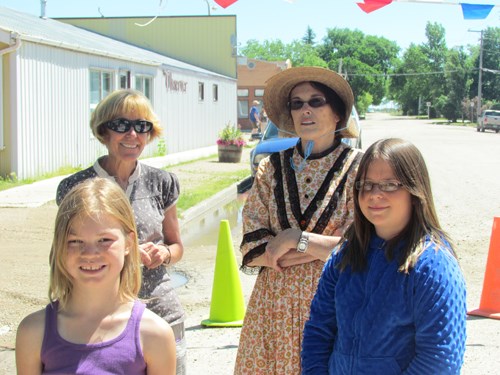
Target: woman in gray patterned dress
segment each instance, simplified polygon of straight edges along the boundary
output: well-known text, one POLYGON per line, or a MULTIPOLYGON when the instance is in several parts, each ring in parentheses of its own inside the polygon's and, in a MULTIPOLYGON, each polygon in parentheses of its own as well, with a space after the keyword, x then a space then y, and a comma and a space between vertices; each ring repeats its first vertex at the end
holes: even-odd
POLYGON ((145 165, 138 160, 145 146, 161 134, 162 129, 149 101, 142 93, 127 89, 113 92, 101 101, 92 114, 90 124, 94 136, 108 148, 108 154, 99 158, 92 167, 73 174, 62 181, 58 187, 56 200, 59 204, 72 187, 89 178, 100 177, 111 179, 121 186, 126 193, 134 209, 141 251, 141 258, 143 265, 143 279, 140 298, 149 299, 148 308, 166 320, 174 331, 177 347, 177 374, 186 374, 186 345, 184 335, 184 327, 185 313, 176 294, 171 285, 166 266, 175 264, 182 258, 183 249, 176 209, 176 205, 179 195, 179 183, 177 177, 172 173, 145 165))

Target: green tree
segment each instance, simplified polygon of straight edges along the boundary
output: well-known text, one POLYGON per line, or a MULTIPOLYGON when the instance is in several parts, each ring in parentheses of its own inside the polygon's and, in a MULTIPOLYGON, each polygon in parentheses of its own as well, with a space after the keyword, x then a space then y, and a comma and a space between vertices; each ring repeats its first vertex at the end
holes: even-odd
POLYGON ((288 59, 292 62, 292 66, 316 66, 327 67, 326 62, 319 57, 317 50, 313 45, 307 44, 300 41, 294 41, 289 44, 285 44, 278 40, 274 41, 264 41, 261 45, 255 40, 248 41, 246 46, 241 49, 241 53, 246 57, 270 61, 283 61, 288 59))
POLYGON ((266 40, 261 44, 256 40, 253 39, 246 42, 248 43, 240 50, 240 54, 249 58, 271 61, 285 60, 288 58, 287 53, 286 45, 282 41, 278 40, 266 40))
POLYGON ((472 61, 462 46, 449 51, 446 57, 445 72, 445 83, 446 95, 441 95, 435 107, 444 117, 451 121, 456 122, 459 117, 463 118, 464 116, 462 105, 463 100, 467 97, 472 80, 472 61))
POLYGON ((426 83, 422 78, 425 74, 429 72, 427 57, 419 45, 411 44, 404 53, 402 58, 397 64, 390 82, 390 97, 399 103, 404 115, 418 115, 420 110, 419 105, 428 95, 426 83))
POLYGON ((427 22, 425 31, 427 39, 427 43, 421 44, 422 51, 427 58, 427 70, 433 73, 429 75, 421 77, 425 82, 427 94, 424 99, 433 103, 437 102, 437 99, 446 94, 444 74, 447 54, 448 50, 446 46, 445 35, 445 30, 443 26, 437 23, 427 22), (442 71, 442 74, 437 73, 442 71))
POLYGON ((373 99, 370 93, 366 92, 358 96, 356 102, 357 103, 356 107, 359 114, 365 114, 369 106, 373 103, 373 99))
POLYGON ((308 26, 306 30, 306 32, 303 38, 302 37, 302 42, 309 45, 314 45, 315 43, 314 39, 316 38, 316 34, 315 34, 310 26, 308 26))
POLYGON ((365 93, 371 93, 374 104, 379 104, 387 93, 387 75, 392 69, 397 58, 400 49, 397 44, 384 38, 375 36, 367 36, 358 30, 354 30, 334 28, 327 30, 327 35, 324 39, 324 43, 318 46, 319 56, 328 63, 329 68, 345 74, 356 96, 357 97, 365 93))
MULTIPOLYGON (((482 98, 485 100, 489 100, 498 102, 500 98, 500 27, 488 27, 483 33, 483 61, 482 84, 482 98)), ((477 95, 478 81, 478 71, 477 69, 471 89, 471 95, 472 97, 477 95)), ((475 68, 479 69, 479 48, 477 48, 475 58, 475 68)))

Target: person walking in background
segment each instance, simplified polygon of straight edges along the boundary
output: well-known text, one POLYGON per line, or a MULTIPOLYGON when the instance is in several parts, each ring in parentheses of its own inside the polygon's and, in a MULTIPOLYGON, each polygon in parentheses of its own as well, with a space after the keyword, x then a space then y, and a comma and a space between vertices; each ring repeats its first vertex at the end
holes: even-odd
POLYGON ((343 77, 330 70, 316 67, 298 67, 285 70, 269 79, 265 88, 264 103, 268 116, 282 131, 301 137, 296 146, 266 158, 261 161, 243 210, 243 237, 240 249, 243 255, 242 271, 249 273, 259 273, 248 306, 241 334, 234 374, 301 374, 300 353, 304 324, 309 315, 309 308, 325 261, 352 218, 354 179, 361 156, 360 150, 353 149, 341 142, 340 138, 358 136, 348 122, 354 100, 352 90, 343 77))
POLYGON ((260 130, 262 133, 266 130, 268 122, 268 118, 267 113, 264 107, 262 107, 260 113, 260 130))
POLYGON ((260 128, 260 116, 259 107, 260 103, 257 99, 252 102, 252 106, 249 114, 249 118, 252 124, 252 133, 260 133, 261 129, 260 128))
POLYGON ((148 300, 148 308, 166 320, 171 326, 175 334, 177 346, 177 375, 185 374, 186 358, 186 344, 184 336, 184 327, 185 313, 171 283, 167 268, 181 260, 183 253, 183 245, 181 240, 176 205, 179 195, 179 181, 173 173, 148 166, 138 160, 145 146, 150 142, 161 135, 162 129, 149 101, 143 94, 134 90, 125 89, 112 92, 98 104, 91 116, 90 126, 95 137, 108 148, 108 154, 98 159, 91 167, 66 178, 59 184, 56 199, 58 205, 73 187, 86 180, 97 176, 109 179, 117 183, 126 193, 134 210, 138 232, 143 270, 143 281, 139 297, 148 300))
POLYGON ((466 337, 466 286, 451 241, 440 225, 435 210, 428 171, 421 153, 412 143, 399 139, 382 139, 370 146, 361 161, 355 183, 357 192, 354 198, 354 220, 332 256, 326 264, 311 306, 310 318, 305 325, 302 356, 303 374, 459 374, 463 363, 466 337))
POLYGON ((54 234, 50 258, 50 272, 49 303, 45 309, 31 314, 22 320, 17 331, 16 348, 17 374, 148 374, 175 374, 175 338, 172 330, 166 322, 148 309, 136 299, 141 283, 140 255, 134 215, 128 199, 118 185, 105 179, 95 178, 81 184, 67 195, 61 203, 56 217, 54 234))

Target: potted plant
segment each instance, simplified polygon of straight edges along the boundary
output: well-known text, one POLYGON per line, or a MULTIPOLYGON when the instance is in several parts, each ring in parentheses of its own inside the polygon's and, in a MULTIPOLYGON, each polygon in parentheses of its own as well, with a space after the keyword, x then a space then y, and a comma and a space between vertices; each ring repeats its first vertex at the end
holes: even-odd
POLYGON ((219 162, 227 162, 238 163, 241 161, 242 151, 243 148, 246 144, 243 134, 240 129, 239 129, 229 123, 219 132, 219 136, 217 140, 218 150, 218 156, 219 162))

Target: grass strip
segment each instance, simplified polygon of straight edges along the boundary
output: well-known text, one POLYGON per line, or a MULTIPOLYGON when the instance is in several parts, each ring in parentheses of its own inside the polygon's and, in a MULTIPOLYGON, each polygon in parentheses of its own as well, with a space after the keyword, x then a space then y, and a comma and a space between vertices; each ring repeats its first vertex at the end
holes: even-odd
POLYGON ((183 180, 181 176, 179 178, 181 189, 181 193, 177 205, 178 214, 182 217, 183 212, 230 186, 241 181, 250 175, 249 170, 238 170, 240 171, 226 172, 212 172, 209 174, 200 173, 197 179, 189 179, 189 182, 183 180))

